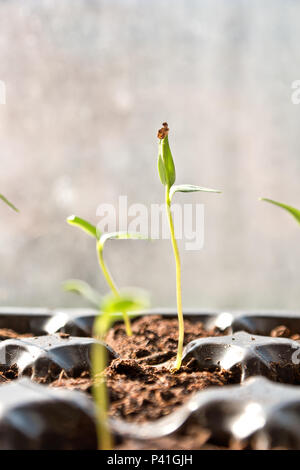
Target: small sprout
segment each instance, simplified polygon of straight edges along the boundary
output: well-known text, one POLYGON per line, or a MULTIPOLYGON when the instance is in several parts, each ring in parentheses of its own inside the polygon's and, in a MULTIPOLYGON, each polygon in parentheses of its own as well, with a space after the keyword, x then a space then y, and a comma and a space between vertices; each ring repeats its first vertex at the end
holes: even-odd
POLYGON ((177 309, 179 326, 177 358, 173 369, 176 370, 180 369, 181 365, 184 339, 184 322, 182 308, 181 277, 181 267, 180 258, 174 227, 171 209, 171 202, 173 197, 176 192, 195 192, 199 191, 220 193, 220 191, 188 184, 174 186, 176 175, 175 167, 169 143, 168 135, 169 131, 168 125, 166 122, 161 125, 163 126, 158 132, 157 136, 159 140, 158 163, 158 171, 161 182, 165 187, 165 197, 167 216, 168 218, 172 244, 175 260, 176 272, 177 309))
MULTIPOLYGON (((104 450, 111 450, 113 447, 112 437, 107 424, 107 416, 109 401, 107 389, 103 372, 107 365, 107 351, 103 344, 99 343, 92 348, 92 375, 94 380, 93 391, 93 395, 95 400, 97 413, 97 429, 99 449, 104 450)), ((130 290, 120 290, 117 298, 112 292, 103 297, 100 306, 102 313, 98 315, 94 325, 94 334, 102 343, 105 339, 106 333, 113 323, 119 319, 118 313, 124 309, 128 312, 134 312, 145 309, 150 305, 146 293, 140 291, 130 290)))
POLYGON ((281 208, 287 211, 300 223, 300 210, 297 209, 293 207, 276 201, 266 198, 260 198, 261 202, 262 201, 268 202, 281 208))
MULTIPOLYGON (((89 235, 96 238, 96 246, 99 265, 105 278, 107 283, 115 297, 119 298, 119 290, 116 285, 105 263, 103 253, 105 244, 107 240, 114 239, 146 239, 142 235, 133 233, 125 232, 119 232, 105 233, 101 234, 99 230, 95 226, 83 219, 79 217, 72 215, 66 221, 71 225, 77 226, 89 235)), ((122 310, 126 331, 127 335, 130 336, 132 335, 130 320, 126 310, 122 310)), ((82 288, 84 287, 86 291, 86 286, 81 285, 81 294, 83 293, 82 288)), ((91 295, 91 290, 87 292, 91 295)))
POLYGON ((12 209, 17 212, 19 212, 19 210, 7 199, 4 195, 0 194, 0 199, 4 202, 12 209))

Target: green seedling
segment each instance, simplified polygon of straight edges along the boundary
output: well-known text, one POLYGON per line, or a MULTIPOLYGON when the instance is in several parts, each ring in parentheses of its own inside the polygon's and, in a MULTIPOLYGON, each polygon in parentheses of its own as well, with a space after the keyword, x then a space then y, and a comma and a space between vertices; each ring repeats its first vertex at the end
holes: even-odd
POLYGON ((283 209, 290 213, 297 221, 299 224, 300 222, 300 210, 297 209, 293 207, 276 201, 266 198, 260 198, 261 201, 264 201, 270 203, 283 209))
MULTIPOLYGON (((109 287, 116 298, 120 297, 119 296, 119 290, 110 274, 105 262, 103 254, 105 244, 107 240, 116 239, 146 239, 141 235, 132 233, 124 232, 101 233, 96 227, 85 220, 79 217, 72 215, 66 220, 70 224, 79 227, 89 235, 96 238, 96 247, 99 265, 109 287)), ((132 335, 130 320, 126 310, 122 310, 126 331, 127 335, 130 336, 132 335)))
POLYGON ((158 132, 159 145, 158 158, 158 171, 161 182, 165 187, 165 199, 166 209, 169 225, 173 250, 175 259, 176 271, 176 286, 177 308, 179 327, 177 357, 173 369, 175 371, 181 368, 184 339, 184 322, 182 308, 181 277, 181 267, 180 258, 177 241, 175 235, 174 225, 172 216, 171 207, 172 198, 176 192, 182 192, 186 193, 202 191, 207 192, 220 193, 221 191, 188 184, 178 185, 174 185, 176 177, 175 167, 168 139, 169 128, 167 123, 163 123, 163 127, 158 132))
POLYGON ((5 203, 12 209, 17 212, 19 212, 19 211, 6 197, 2 194, 0 194, 0 199, 5 203))
MULTIPOLYGON (((65 291, 74 293, 79 295, 86 299, 91 305, 101 311, 102 308, 103 298, 97 291, 86 282, 81 280, 75 279, 71 279, 63 282, 63 288, 65 291)), ((124 303, 119 307, 123 308, 117 312, 113 314, 113 322, 122 321, 123 317, 123 313, 119 313, 124 309, 124 303)), ((127 313, 130 319, 136 318, 139 314, 128 311, 127 313)))
POLYGON ((98 307, 101 312, 97 317, 94 326, 93 335, 101 341, 92 347, 92 362, 93 394, 96 405, 97 415, 97 425, 98 447, 102 450, 111 450, 113 447, 113 440, 108 425, 107 414, 109 403, 108 394, 105 379, 103 373, 107 365, 107 351, 102 342, 105 341, 106 334, 110 327, 117 321, 122 319, 120 312, 126 311, 128 315, 133 315, 138 311, 146 309, 149 305, 148 296, 143 291, 133 290, 123 290, 119 291, 117 296, 112 292, 107 295, 102 297, 92 288, 86 283, 78 280, 71 280, 64 283, 65 290, 71 291, 81 295, 98 307))

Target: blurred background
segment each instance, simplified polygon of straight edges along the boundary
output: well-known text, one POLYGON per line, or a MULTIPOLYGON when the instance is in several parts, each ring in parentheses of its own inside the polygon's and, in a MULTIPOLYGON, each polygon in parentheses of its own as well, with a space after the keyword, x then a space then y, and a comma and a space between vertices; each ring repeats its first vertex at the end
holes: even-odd
MULTIPOLYGON (((291 83, 300 78, 300 4, 295 0, 94 0, 44 0, 8 1, 0 0, 0 79, 6 83, 6 105, 0 105, 0 190, 20 208, 18 215, 1 203, 0 210, 0 305, 61 307, 85 305, 81 299, 61 291, 61 282, 68 278, 82 278, 102 292, 108 291, 98 268, 93 240, 65 223, 66 216, 75 213, 97 223, 96 208, 101 203, 118 204, 118 195, 128 195, 128 204, 139 203, 147 205, 163 202, 164 190, 157 176, 157 130, 165 119, 171 128, 170 139, 179 181, 223 189, 223 194, 178 195, 176 201, 205 203, 205 243, 202 251, 185 251, 181 242, 184 306, 206 308, 300 308, 300 228, 290 216, 277 208, 258 201, 259 196, 270 197, 300 208, 300 136, 299 131, 300 107, 291 103, 291 83)), ((106 259, 119 286, 132 285, 150 290, 153 306, 175 306, 175 275, 172 251, 169 241, 141 242, 119 241, 107 245, 106 259)))

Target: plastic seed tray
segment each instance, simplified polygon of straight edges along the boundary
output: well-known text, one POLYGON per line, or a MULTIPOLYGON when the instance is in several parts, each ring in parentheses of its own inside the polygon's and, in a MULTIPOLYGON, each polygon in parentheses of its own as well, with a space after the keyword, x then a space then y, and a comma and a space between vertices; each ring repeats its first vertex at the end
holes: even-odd
MULTIPOLYGON (((191 423, 210 432, 212 442, 226 446, 234 439, 254 448, 284 447, 300 450, 300 342, 292 339, 270 336, 272 330, 281 325, 287 326, 291 334, 300 333, 300 312, 220 312, 186 311, 185 316, 192 320, 201 320, 206 328, 216 327, 223 332, 223 336, 203 338, 190 342, 184 350, 184 362, 194 358, 200 370, 226 369, 238 374, 240 384, 213 388, 198 392, 187 402, 168 416, 150 423, 136 425, 113 419, 111 425, 113 432, 122 439, 129 437, 138 440, 147 440, 183 432, 191 423)), ((63 370, 72 378, 90 369, 90 346, 98 342, 91 337, 95 311, 79 309, 24 309, 0 308, 0 328, 11 329, 18 333, 36 335, 32 337, 3 340, 0 344, 0 366, 17 368, 19 376, 27 375, 33 380, 22 378, 0 386, 0 403, 3 411, 0 421, 0 448, 15 449, 31 449, 68 448, 73 449, 96 448, 96 440, 93 403, 90 397, 81 392, 57 390, 34 382, 38 377, 57 375, 63 370)), ((176 311, 153 310, 145 313, 176 316, 176 311)), ((109 361, 118 355, 107 347, 109 361)))
POLYGON ((83 372, 90 370, 90 353, 92 345, 100 344, 105 345, 108 355, 108 361, 119 356, 104 343, 99 342, 92 338, 83 338, 55 334, 21 339, 8 339, 0 342, 0 364, 11 367, 16 366, 19 376, 28 375, 32 378, 45 377, 50 379, 63 371, 70 377, 77 377, 83 372))
POLYGON ((14 450, 19 449, 25 450, 56 449, 63 450, 74 449, 94 449, 97 444, 93 405, 90 399, 79 392, 73 392, 53 389, 35 383, 25 377, 0 386, 0 401, 1 405, 0 428, 0 449, 14 450))
POLYGON ((298 352, 300 358, 300 346, 299 342, 284 338, 277 338, 253 335, 242 331, 230 335, 218 337, 206 338, 202 338, 191 342, 186 346, 183 357, 183 363, 192 357, 196 358, 198 364, 201 369, 221 368, 227 370, 235 370, 240 372, 240 381, 243 382, 246 378, 258 375, 264 376, 276 381, 291 383, 300 382, 300 369, 298 365, 298 352))

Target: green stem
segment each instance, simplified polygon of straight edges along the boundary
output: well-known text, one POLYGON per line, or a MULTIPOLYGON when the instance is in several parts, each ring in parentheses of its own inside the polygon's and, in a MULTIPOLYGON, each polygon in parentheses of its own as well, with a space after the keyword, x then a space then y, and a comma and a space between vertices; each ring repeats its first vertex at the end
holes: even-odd
POLYGON ((181 278, 181 267, 180 258, 177 241, 175 235, 174 225, 171 210, 171 202, 169 193, 170 189, 167 185, 166 187, 166 208, 169 224, 171 236, 172 245, 175 259, 176 269, 176 287, 177 305, 178 321, 179 325, 178 344, 177 356, 174 368, 176 370, 180 369, 182 360, 183 347, 184 339, 184 322, 182 308, 181 278))
MULTIPOLYGON (((113 440, 107 424, 108 420, 107 417, 107 413, 109 402, 108 394, 105 379, 103 375, 101 376, 107 365, 107 353, 106 349, 103 345, 97 344, 92 347, 92 375, 94 379, 93 390, 93 394, 97 409, 97 425, 98 447, 102 450, 113 450, 113 440)), ((95 334, 103 341, 107 330, 106 323, 106 315, 104 314, 96 319, 94 330, 95 334)))
MULTIPOLYGON (((97 246, 98 259, 100 267, 103 273, 108 285, 116 297, 119 297, 119 292, 108 270, 103 257, 103 247, 102 245, 98 243, 97 246)), ((122 312, 124 318, 125 330, 126 328, 126 333, 128 336, 132 336, 132 331, 129 317, 127 313, 128 312, 122 312)))

